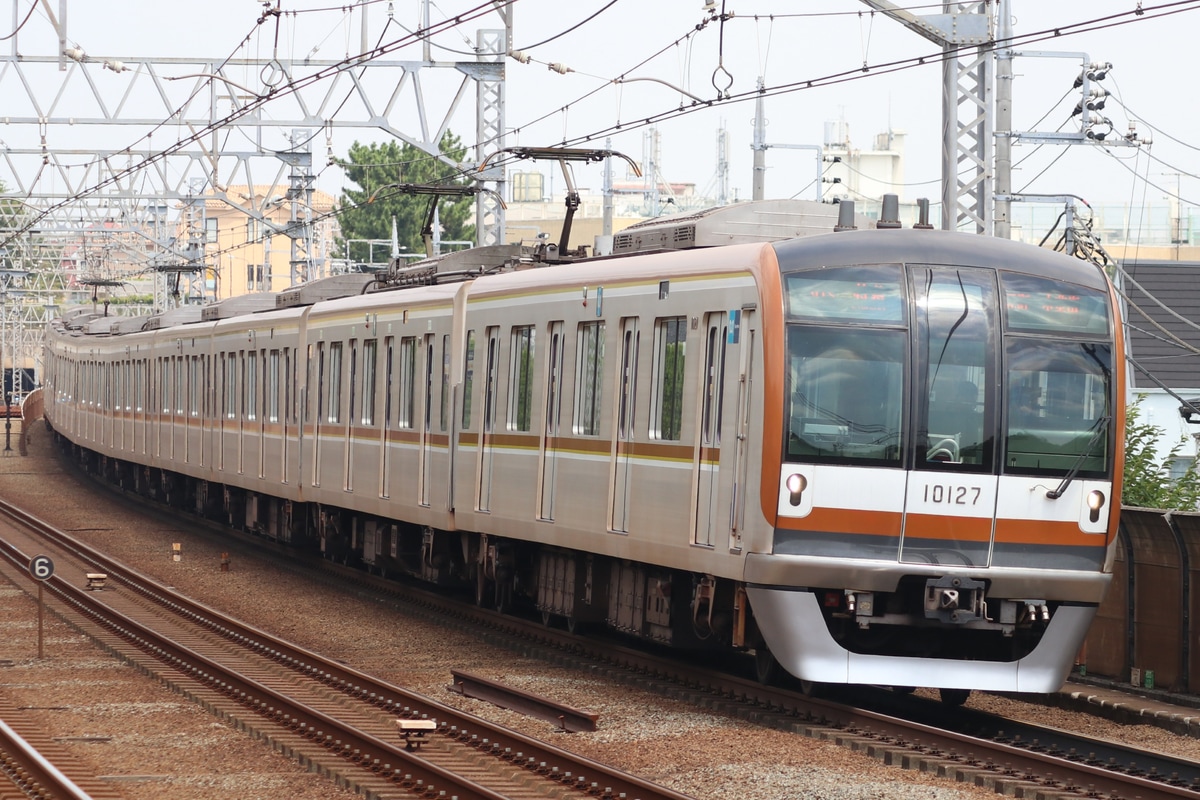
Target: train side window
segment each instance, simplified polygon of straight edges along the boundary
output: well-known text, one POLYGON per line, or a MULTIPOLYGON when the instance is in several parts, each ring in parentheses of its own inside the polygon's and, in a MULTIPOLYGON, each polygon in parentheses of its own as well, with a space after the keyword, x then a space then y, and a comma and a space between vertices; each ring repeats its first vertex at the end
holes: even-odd
POLYGON ((349 374, 347 383, 349 390, 346 420, 352 425, 355 417, 358 400, 358 368, 359 344, 357 340, 350 340, 349 345, 350 352, 349 369, 349 374))
POLYGON ((285 423, 295 424, 296 418, 294 403, 296 395, 294 364, 291 348, 283 348, 283 371, 281 380, 283 385, 283 414, 285 423))
POLYGON ((655 323, 655 355, 653 365, 650 437, 661 440, 678 441, 681 437, 683 392, 687 325, 684 316, 657 319, 655 323))
POLYGON ((257 394, 258 390, 258 355, 256 351, 247 351, 245 358, 245 372, 246 376, 244 402, 245 413, 247 420, 257 420, 258 414, 257 394))
POLYGON ((702 427, 702 440, 705 445, 720 445, 720 431, 723 413, 723 396, 726 349, 728 329, 722 323, 724 314, 712 314, 710 318, 706 345, 703 404, 701 421, 702 427))
POLYGON ((411 429, 415 426, 414 410, 415 382, 416 350, 416 337, 403 337, 401 341, 399 370, 398 419, 398 428, 411 429))
POLYGON ((177 414, 181 415, 185 413, 186 392, 185 391, 185 359, 182 355, 173 359, 173 368, 175 384, 175 410, 177 414))
POLYGON ((469 430, 471 422, 473 377, 475 353, 475 333, 471 329, 467 334, 465 356, 465 366, 463 386, 463 402, 461 426, 463 430, 469 430))
POLYGON ((361 410, 361 424, 365 426, 375 426, 376 389, 377 359, 377 339, 371 339, 363 341, 363 384, 361 410))
POLYGON ((428 432, 431 430, 432 420, 432 404, 434 352, 434 334, 427 334, 424 339, 425 360, 424 365, 424 386, 422 431, 428 432))
POLYGON ((201 398, 201 390, 202 382, 200 379, 200 356, 192 356, 190 360, 189 383, 189 416, 196 417, 200 414, 201 398))
POLYGON ((577 343, 578 347, 574 417, 574 433, 581 435, 598 435, 600 431, 604 350, 605 322, 600 321, 585 323, 579 325, 577 343))
POLYGON ((521 326, 512 328, 511 365, 511 377, 509 385, 508 422, 508 430, 527 432, 531 430, 531 414, 533 394, 533 378, 535 331, 534 326, 521 326))
POLYGON ((447 429, 449 411, 451 359, 450 339, 449 335, 442 335, 442 372, 440 394, 440 430, 444 433, 447 429))
POLYGON ((268 421, 273 423, 279 421, 280 389, 280 350, 274 349, 269 352, 269 364, 267 372, 266 416, 268 421))
POLYGON ((485 432, 492 432, 494 426, 498 401, 499 363, 499 328, 495 326, 489 326, 486 330, 486 345, 485 378, 483 404, 483 418, 482 427, 485 432))
POLYGON ((330 423, 341 423, 342 384, 343 380, 342 371, 342 362, 343 344, 339 342, 331 342, 329 346, 328 385, 328 404, 326 421, 330 423))
MULTIPOLYGON (((315 381, 310 380, 309 385, 310 394, 315 390, 315 424, 319 425, 323 419, 325 403, 325 360, 326 354, 324 341, 316 344, 316 358, 314 362, 310 345, 309 364, 315 364, 316 374, 315 381)), ((313 413, 313 404, 309 402, 306 414, 306 422, 308 421, 307 417, 313 413)))
POLYGON ((170 412, 169 383, 169 358, 159 358, 159 377, 160 403, 161 413, 166 414, 170 412))
POLYGON ((545 431, 547 436, 558 436, 561 405, 561 391, 563 360, 563 336, 562 331, 563 323, 559 321, 550 323, 549 329, 550 335, 547 364, 547 386, 546 419, 545 431))
POLYGON ((236 417, 238 412, 237 396, 237 353, 229 353, 225 365, 226 380, 225 385, 225 409, 227 418, 232 419, 236 417))
POLYGON ((388 335, 384 342, 385 375, 384 382, 384 400, 383 421, 385 429, 390 429, 393 418, 393 394, 395 367, 394 363, 395 353, 394 337, 388 335))

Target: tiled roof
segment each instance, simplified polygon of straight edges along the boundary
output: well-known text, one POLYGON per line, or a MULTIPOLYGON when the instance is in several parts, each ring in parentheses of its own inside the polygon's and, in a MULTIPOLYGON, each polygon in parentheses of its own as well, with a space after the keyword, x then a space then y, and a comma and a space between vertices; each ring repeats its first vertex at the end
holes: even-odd
MULTIPOLYGON (((1124 269, 1132 280, 1125 283, 1124 290, 1130 302, 1127 312, 1131 356, 1137 363, 1169 388, 1190 389, 1200 388, 1200 355, 1182 347, 1171 337, 1176 337, 1195 349, 1200 350, 1200 322, 1200 263, 1181 261, 1149 261, 1125 262, 1124 269), (1165 310, 1156 303, 1155 299, 1171 310, 1165 310), (1170 312, 1183 316, 1182 321, 1170 312)), ((1158 387, 1158 383, 1135 368, 1132 372, 1134 385, 1143 388, 1158 387)))

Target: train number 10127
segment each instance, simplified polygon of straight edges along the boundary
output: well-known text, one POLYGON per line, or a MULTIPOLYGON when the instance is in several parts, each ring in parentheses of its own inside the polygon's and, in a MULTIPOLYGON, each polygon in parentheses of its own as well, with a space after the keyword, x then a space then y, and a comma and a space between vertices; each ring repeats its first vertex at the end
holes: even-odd
POLYGON ((982 487, 933 484, 925 484, 923 501, 927 503, 972 506, 977 504, 982 494, 982 487))

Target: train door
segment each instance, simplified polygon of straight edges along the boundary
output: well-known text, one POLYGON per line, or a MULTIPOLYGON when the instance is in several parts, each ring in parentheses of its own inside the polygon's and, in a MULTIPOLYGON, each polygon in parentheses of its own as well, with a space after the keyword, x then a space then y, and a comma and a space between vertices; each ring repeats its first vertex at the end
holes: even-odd
POLYGON ((486 347, 483 417, 481 423, 478 471, 478 495, 477 508, 481 511, 490 511, 494 441, 494 428, 497 400, 499 365, 499 327, 492 326, 486 329, 487 342, 486 347))
POLYGON ((196 430, 198 457, 200 466, 208 466, 210 461, 207 445, 209 440, 208 429, 210 417, 208 400, 212 385, 209 375, 210 364, 208 354, 203 354, 196 357, 197 387, 193 391, 196 401, 196 430))
MULTIPOLYGON (((358 389, 357 383, 358 361, 359 349, 357 340, 350 340, 349 345, 349 372, 346 384, 349 390, 347 400, 347 411, 342 428, 344 476, 343 489, 348 492, 353 492, 354 420, 358 389)), ((332 374, 340 378, 340 371, 332 374)), ((334 407, 331 401, 331 412, 334 407)))
POLYGON ((693 470, 695 491, 692 517, 694 521, 693 544, 713 547, 716 533, 724 519, 719 510, 719 481, 721 426, 723 420, 724 378, 728 328, 725 311, 705 315, 705 349, 699 388, 702 394, 698 406, 699 415, 697 428, 693 470))
POLYGON ((553 520, 557 463, 557 453, 561 404, 563 353, 563 322, 556 321, 549 324, 545 388, 545 421, 540 438, 539 449, 539 465, 538 520, 553 520))
POLYGON ((279 459, 279 478, 282 485, 289 482, 287 469, 292 421, 290 415, 293 388, 290 379, 291 372, 292 354, 291 348, 284 347, 281 354, 281 362, 275 365, 276 381, 279 391, 282 396, 279 401, 283 405, 277 412, 280 434, 279 459))
POLYGON ((733 344, 740 344, 738 372, 736 418, 736 437, 733 469, 734 475, 731 503, 729 550, 741 550, 741 537, 744 524, 746 484, 748 477, 748 454, 751 406, 750 398, 753 385, 753 357, 756 340, 756 332, 753 326, 754 312, 751 308, 730 312, 730 339, 733 344))
POLYGON ((635 430, 636 388, 639 342, 638 317, 629 317, 621 320, 621 350, 619 366, 616 430, 613 453, 613 474, 610 530, 617 532, 627 532, 632 466, 631 460, 635 430))
POLYGON ((228 469, 226 457, 226 437, 230 424, 229 420, 232 407, 231 390, 231 385, 233 378, 231 374, 232 366, 232 359, 230 354, 221 352, 219 361, 220 381, 220 394, 219 423, 217 427, 217 463, 219 471, 224 471, 228 469))
POLYGON ((137 384, 136 411, 137 420, 136 431, 141 436, 141 444, 140 451, 142 455, 148 454, 150 448, 149 441, 148 403, 149 389, 149 375, 148 358, 139 358, 135 364, 135 372, 137 384))
POLYGON ((435 353, 434 345, 435 335, 431 333, 425 335, 422 346, 423 354, 423 383, 421 417, 419 440, 418 469, 418 504, 425 507, 430 507, 431 477, 432 472, 430 460, 432 445, 432 412, 435 353))
POLYGON ((165 456, 169 457, 171 444, 170 430, 171 420, 171 378, 170 369, 173 361, 173 357, 161 357, 158 361, 158 374, 157 387, 158 401, 155 406, 159 413, 156 429, 155 455, 161 458, 165 456))
POLYGON ((261 477, 262 469, 262 410, 260 402, 260 393, 261 387, 259 357, 258 350, 249 350, 246 354, 245 368, 246 376, 245 421, 244 433, 250 437, 248 448, 244 442, 243 446, 250 461, 246 468, 252 468, 254 476, 261 477))
POLYGON ((917 328, 914 333, 917 367, 916 415, 917 459, 907 483, 900 561, 910 563, 950 563, 967 566, 989 566, 994 534, 994 516, 998 487, 995 465, 996 376, 999 372, 995 280, 990 272, 958 268, 913 268, 913 281, 917 328))
POLYGON ((316 360, 310 359, 310 369, 316 369, 315 380, 310 379, 308 384, 309 390, 315 397, 315 409, 313 403, 309 404, 309 409, 312 414, 313 436, 312 486, 321 487, 321 480, 320 461, 322 449, 321 425, 324 417, 326 404, 325 389, 326 351, 324 342, 317 342, 316 347, 316 360))
POLYGON ((260 476, 265 479, 270 474, 273 478, 281 473, 275 471, 275 466, 282 463, 276 459, 282 448, 280 409, 280 374, 281 354, 278 348, 267 351, 262 351, 263 361, 263 389, 264 393, 263 404, 262 440, 263 440, 260 476), (268 437, 271 443, 268 448, 268 437), (269 474, 268 465, 272 468, 269 474))
POLYGON ((186 429, 187 419, 185 411, 186 396, 186 359, 181 355, 172 358, 173 401, 172 405, 170 458, 174 460, 178 459, 186 461, 187 454, 186 443, 186 429), (182 443, 177 447, 177 440, 182 443))
POLYGON ((385 373, 382 387, 384 398, 382 423, 380 427, 380 459, 379 472, 380 476, 379 493, 382 498, 390 497, 390 464, 392 455, 390 438, 393 417, 394 367, 395 345, 393 336, 387 336, 384 340, 383 356, 385 373))
POLYGON ((200 355, 190 355, 187 361, 188 370, 187 383, 188 400, 187 405, 185 460, 190 464, 194 459, 196 463, 203 465, 200 402, 203 384, 200 373, 200 355))

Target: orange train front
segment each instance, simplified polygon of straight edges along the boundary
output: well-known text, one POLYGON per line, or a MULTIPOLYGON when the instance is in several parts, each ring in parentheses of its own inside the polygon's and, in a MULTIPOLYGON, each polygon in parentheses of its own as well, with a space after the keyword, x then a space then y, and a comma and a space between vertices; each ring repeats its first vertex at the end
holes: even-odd
POLYGON ((1109 281, 1095 265, 1005 241, 945 233, 894 230, 895 238, 874 232, 848 232, 775 245, 781 275, 782 329, 767 357, 769 385, 763 439, 781 443, 778 460, 766 457, 761 497, 764 516, 775 521, 771 552, 747 555, 745 576, 757 623, 779 664, 801 679, 823 682, 893 684, 1030 692, 1054 691, 1061 685, 1107 586, 1119 504, 1123 417, 1123 357, 1109 281))

